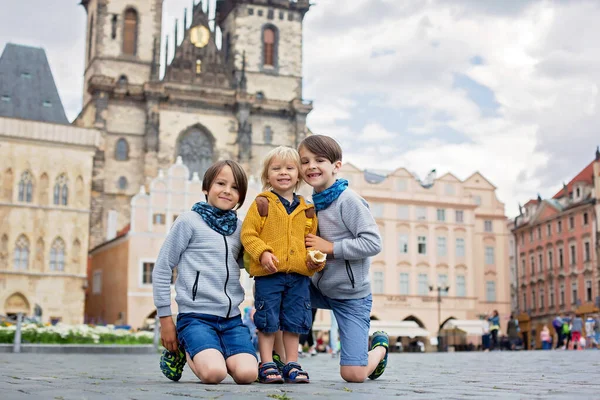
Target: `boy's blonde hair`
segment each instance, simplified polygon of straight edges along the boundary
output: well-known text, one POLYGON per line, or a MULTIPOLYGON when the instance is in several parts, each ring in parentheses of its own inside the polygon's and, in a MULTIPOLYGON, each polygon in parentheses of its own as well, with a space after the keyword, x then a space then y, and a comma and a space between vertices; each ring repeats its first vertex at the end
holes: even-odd
POLYGON ((263 186, 263 190, 267 190, 271 188, 271 186, 268 181, 268 173, 269 167, 272 162, 275 158, 279 158, 283 161, 292 161, 296 165, 298 172, 298 180, 294 188, 294 191, 297 191, 300 186, 302 182, 301 165, 300 158, 298 152, 294 149, 290 147, 283 146, 279 146, 268 153, 265 157, 263 161, 263 165, 261 177, 261 181, 263 186))

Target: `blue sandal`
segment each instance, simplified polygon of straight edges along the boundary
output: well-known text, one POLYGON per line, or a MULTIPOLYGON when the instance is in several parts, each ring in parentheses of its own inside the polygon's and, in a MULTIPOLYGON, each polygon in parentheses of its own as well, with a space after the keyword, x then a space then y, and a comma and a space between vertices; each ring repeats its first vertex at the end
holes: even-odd
POLYGON ((258 380, 260 383, 267 384, 284 383, 284 379, 283 379, 279 370, 274 362, 267 362, 265 363, 261 363, 259 367, 258 380))
POLYGON ((283 371, 283 375, 286 383, 309 383, 310 381, 308 373, 304 371, 299 363, 295 362, 289 362, 284 366, 283 371))
POLYGON ((387 365, 389 344, 388 334, 382 331, 378 331, 374 333, 369 351, 370 351, 379 346, 385 347, 385 355, 383 359, 379 362, 376 368, 370 376, 369 374, 369 379, 374 380, 381 376, 384 372, 387 365))

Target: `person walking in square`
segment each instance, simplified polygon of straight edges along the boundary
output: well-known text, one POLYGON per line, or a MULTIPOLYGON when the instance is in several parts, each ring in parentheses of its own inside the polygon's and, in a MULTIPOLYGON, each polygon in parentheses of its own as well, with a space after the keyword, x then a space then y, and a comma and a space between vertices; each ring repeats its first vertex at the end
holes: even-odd
MULTIPOLYGON (((342 164, 342 151, 338 143, 332 138, 322 135, 312 135, 305 138, 298 146, 304 179, 315 190, 312 197, 319 219, 319 235, 310 234, 306 238, 306 248, 314 248, 327 255, 327 263, 324 269, 312 276, 310 288, 312 306, 316 308, 331 309, 338 323, 341 347, 340 362, 340 376, 348 382, 363 382, 368 378, 377 379, 384 373, 388 359, 389 338, 385 332, 375 332, 369 346, 370 317, 372 305, 372 296, 369 276, 370 258, 378 254, 382 248, 382 243, 376 222, 370 212, 367 202, 348 187, 348 180, 336 178, 342 164)), ((317 269, 322 267, 309 261, 310 268, 317 269)))
POLYGON ((162 344, 165 348, 160 361, 161 370, 166 377, 177 382, 180 378, 186 363, 203 384, 217 384, 224 380, 229 373, 237 384, 248 384, 256 380, 258 365, 255 351, 248 328, 243 324, 239 307, 244 298, 244 291, 240 282, 240 270, 243 266, 243 248, 240 240, 241 224, 234 209, 239 208, 244 202, 247 189, 247 177, 240 165, 230 159, 215 163, 207 169, 203 179, 202 188, 207 201, 195 203, 191 210, 180 215, 174 222, 160 251, 152 274, 154 302, 160 319, 162 344), (178 271, 175 287, 178 308, 177 325, 173 323, 171 307, 171 279, 175 266, 178 271))
MULTIPOLYGON (((306 202, 303 197, 295 193, 302 182, 300 174, 300 160, 297 150, 288 147, 280 146, 270 151, 264 159, 261 178, 264 192, 258 195, 248 212, 242 226, 241 240, 250 259, 249 272, 255 281, 255 307, 254 322, 258 330, 258 339, 261 362, 259 368, 259 383, 309 383, 309 375, 298 362, 299 335, 309 333, 312 322, 312 318, 309 286, 310 278, 315 272, 307 267, 307 251, 304 238, 317 232, 317 220, 313 205, 306 202), (286 363, 278 366, 272 357, 276 334, 279 330, 284 331, 282 336, 286 363)), ((323 262, 318 268, 323 268, 323 262)))

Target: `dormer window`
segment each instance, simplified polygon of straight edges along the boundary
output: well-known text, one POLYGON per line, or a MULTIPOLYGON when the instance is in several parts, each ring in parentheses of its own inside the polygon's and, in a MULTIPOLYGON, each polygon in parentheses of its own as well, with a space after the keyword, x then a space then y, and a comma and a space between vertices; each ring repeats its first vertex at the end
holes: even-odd
POLYGON ((9 102, 11 101, 11 97, 8 95, 2 95, 1 99, 2 99, 3 102, 9 102))
POLYGON ((43 107, 48 107, 46 108, 52 107, 52 103, 49 101, 44 101, 43 103, 43 107))
POLYGON ((31 78, 31 74, 28 72, 22 72, 21 75, 22 78, 29 79, 31 78))

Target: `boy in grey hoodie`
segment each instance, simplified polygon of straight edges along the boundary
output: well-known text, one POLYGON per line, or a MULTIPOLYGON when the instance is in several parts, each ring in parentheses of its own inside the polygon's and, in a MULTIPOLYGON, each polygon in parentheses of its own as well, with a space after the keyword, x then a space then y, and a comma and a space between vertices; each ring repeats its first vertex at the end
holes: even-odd
MULTIPOLYGON (((370 265, 370 257, 377 255, 381 250, 381 238, 375 221, 369 210, 368 203, 353 191, 347 188, 348 180, 336 179, 336 175, 341 167, 342 151, 338 143, 332 138, 321 135, 312 135, 304 139, 300 144, 298 149, 301 159, 302 171, 305 181, 314 188, 313 199, 319 220, 319 236, 307 235, 305 247, 319 250, 327 255, 326 267, 312 277, 311 292, 312 308, 332 309, 339 326, 341 347, 340 372, 343 379, 349 382, 364 382, 366 378, 375 379, 382 375, 387 364, 388 338, 386 332, 375 332, 369 347, 370 316, 372 301, 369 273, 370 265)), ((309 268, 319 268, 309 261, 309 268)))
POLYGON ((218 161, 206 171, 202 185, 207 201, 197 203, 187 212, 177 217, 161 249, 152 274, 154 301, 160 319, 162 344, 166 349, 161 357, 160 368, 166 377, 177 382, 180 378, 186 361, 196 376, 204 383, 220 383, 229 373, 238 384, 247 384, 256 380, 258 368, 256 354, 248 328, 242 322, 239 307, 244 298, 244 291, 240 283, 240 265, 242 266, 241 222, 233 209, 243 204, 247 189, 247 178, 241 166, 232 160, 218 161), (175 286, 178 309, 177 326, 173 323, 171 308, 171 283, 172 269, 177 266, 178 270, 175 286))

